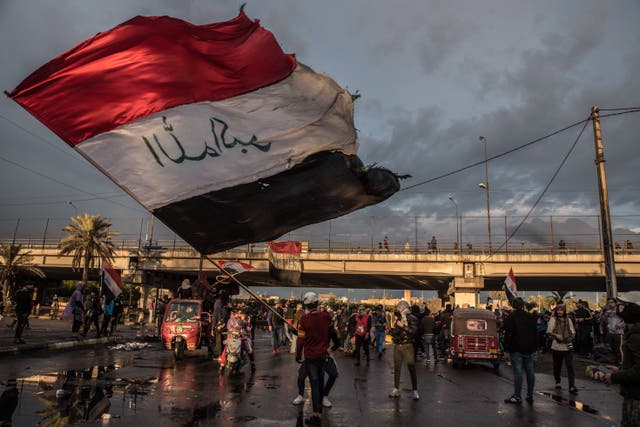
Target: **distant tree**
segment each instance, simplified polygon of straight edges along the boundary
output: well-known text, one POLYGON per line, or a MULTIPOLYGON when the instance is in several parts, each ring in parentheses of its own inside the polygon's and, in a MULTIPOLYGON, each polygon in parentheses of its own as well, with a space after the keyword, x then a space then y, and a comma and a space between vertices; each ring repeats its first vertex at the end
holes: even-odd
POLYGON ((71 218, 72 223, 64 227, 63 231, 69 234, 60 243, 59 247, 61 255, 73 255, 72 265, 74 269, 78 269, 82 268, 82 281, 87 284, 89 268, 94 268, 97 260, 103 257, 111 261, 113 260, 115 253, 115 247, 110 239, 120 233, 108 231, 112 224, 110 221, 98 215, 86 215, 76 216, 71 218))
POLYGON ((14 288, 16 284, 16 278, 18 274, 24 273, 32 275, 40 278, 45 277, 45 273, 39 268, 32 264, 31 252, 22 250, 22 244, 0 244, 0 279, 2 286, 3 297, 4 301, 9 301, 10 297, 14 294, 14 288))

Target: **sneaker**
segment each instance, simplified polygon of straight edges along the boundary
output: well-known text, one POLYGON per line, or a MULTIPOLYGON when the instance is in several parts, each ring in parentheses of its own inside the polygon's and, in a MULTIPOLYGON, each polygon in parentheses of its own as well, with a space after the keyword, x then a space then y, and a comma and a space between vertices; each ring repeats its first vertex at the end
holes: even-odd
POLYGON ((528 396, 527 395, 526 400, 529 404, 533 404, 534 399, 533 398, 532 396, 528 396))
POLYGON ((560 383, 556 383, 555 385, 555 389, 559 389, 558 390, 562 388, 562 387, 560 383))
POLYGON ((310 425, 321 425, 321 418, 318 416, 310 416, 310 417, 305 419, 305 424, 310 425))
POLYGON ((395 388, 394 388, 390 394, 389 392, 389 397, 392 398, 398 398, 400 395, 400 390, 395 388))
POLYGON ((569 391, 570 393, 576 395, 574 394, 578 394, 578 390, 575 386, 571 386, 569 389, 569 391))
POLYGON ((304 403, 304 397, 302 395, 298 395, 293 401, 292 403, 295 405, 298 405, 304 403))
POLYGON ((382 352, 379 352, 377 357, 379 358, 377 359, 381 359, 382 357, 382 352))
POLYGON ((322 406, 325 407, 329 408, 332 407, 332 403, 325 395, 322 400, 322 406))
POLYGON ((514 395, 511 396, 511 397, 504 400, 505 403, 514 404, 522 404, 522 400, 521 397, 514 395))
POLYGON ((412 396, 413 400, 419 400, 420 398, 419 394, 417 390, 413 390, 412 396))
POLYGON ((273 350, 272 353, 272 355, 277 355, 279 353, 278 350, 273 350))

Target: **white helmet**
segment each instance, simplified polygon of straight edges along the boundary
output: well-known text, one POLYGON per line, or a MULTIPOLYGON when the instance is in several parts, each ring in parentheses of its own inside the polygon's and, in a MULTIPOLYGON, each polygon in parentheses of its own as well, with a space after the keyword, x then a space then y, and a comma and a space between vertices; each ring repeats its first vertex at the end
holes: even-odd
POLYGON ((318 297, 316 293, 314 292, 308 292, 304 294, 303 299, 303 304, 306 306, 311 306, 318 303, 318 297))

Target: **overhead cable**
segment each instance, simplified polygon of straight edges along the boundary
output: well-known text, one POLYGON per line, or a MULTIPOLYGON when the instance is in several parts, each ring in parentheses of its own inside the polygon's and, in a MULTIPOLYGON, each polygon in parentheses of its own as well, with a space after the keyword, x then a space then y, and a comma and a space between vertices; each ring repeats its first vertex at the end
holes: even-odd
MULTIPOLYGON (((488 158, 486 161, 494 160, 527 147, 536 143, 541 142, 551 137, 577 126, 584 123, 588 122, 591 118, 586 118, 557 130, 531 141, 509 150, 497 155, 488 158)), ((474 163, 436 177, 423 181, 401 189, 400 191, 404 191, 450 176, 471 168, 484 164, 485 160, 474 163)))
MULTIPOLYGON (((509 235, 505 241, 495 250, 498 251, 514 236, 529 217, 533 211, 537 206, 561 170, 577 144, 582 136, 590 120, 587 120, 579 133, 577 137, 564 157, 561 163, 537 199, 522 220, 509 235)), ((488 259, 494 254, 491 254, 486 258, 488 259)))

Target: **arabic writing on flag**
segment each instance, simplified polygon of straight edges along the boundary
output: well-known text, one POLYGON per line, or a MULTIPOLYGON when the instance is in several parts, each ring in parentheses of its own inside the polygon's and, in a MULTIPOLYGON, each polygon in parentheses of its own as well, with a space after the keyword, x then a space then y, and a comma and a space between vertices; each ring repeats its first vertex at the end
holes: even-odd
POLYGON ((300 241, 286 241, 284 242, 268 242, 269 270, 270 275, 277 280, 284 283, 290 283, 297 284, 301 283, 302 266, 301 255, 302 246, 300 241))
POLYGON ((512 268, 511 267, 509 273, 505 279, 504 283, 503 288, 504 289, 509 302, 512 306, 513 299, 518 298, 518 295, 516 281, 512 268))
POLYGON ((229 22, 196 25, 171 17, 135 17, 70 49, 32 73, 8 95, 15 100, 201 253, 212 253, 251 242, 272 240, 293 229, 339 216, 386 199, 400 188, 396 175, 381 168, 366 169, 356 157, 357 147, 352 97, 331 78, 297 62, 292 54, 285 54, 272 34, 242 12, 229 22), (307 198, 309 213, 298 209, 307 198))
POLYGON ((103 290, 111 294, 113 298, 117 298, 122 292, 122 282, 121 278, 119 274, 108 261, 107 259, 103 258, 102 261, 102 282, 103 290))

